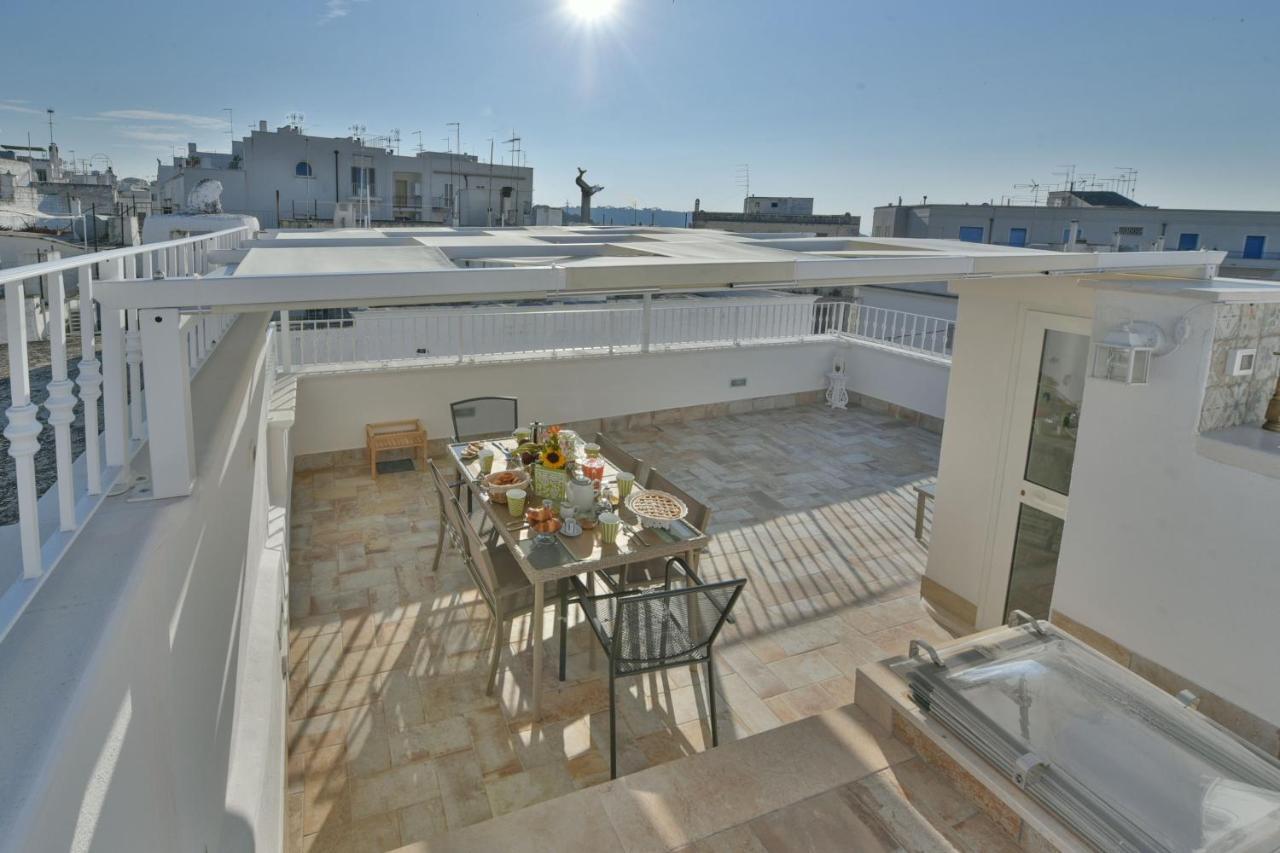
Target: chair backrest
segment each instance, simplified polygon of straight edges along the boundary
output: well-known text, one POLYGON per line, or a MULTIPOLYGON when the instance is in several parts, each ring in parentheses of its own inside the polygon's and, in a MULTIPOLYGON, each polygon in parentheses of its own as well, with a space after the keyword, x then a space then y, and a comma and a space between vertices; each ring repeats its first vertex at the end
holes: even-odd
POLYGON ((518 425, 518 399, 511 397, 477 397, 450 403, 455 442, 477 438, 512 434, 518 425))
POLYGON ((745 577, 723 581, 617 597, 615 601, 616 613, 611 654, 617 672, 635 671, 707 659, 712 644, 747 583, 745 577))
POLYGON ((645 483, 645 488, 665 491, 681 499, 689 509, 688 520, 698 530, 705 533, 711 520, 711 509, 704 503, 694 498, 655 469, 651 469, 645 483))
POLYGON ((595 436, 595 443, 599 445, 605 458, 621 471, 626 471, 640 477, 645 463, 639 458, 622 449, 618 444, 601 432, 597 432, 595 436))
POLYGON ((495 597, 498 584, 496 574, 486 546, 467 517, 463 507, 451 493, 445 504, 445 515, 452 529, 457 531, 460 550, 469 573, 491 609, 495 607, 495 597))

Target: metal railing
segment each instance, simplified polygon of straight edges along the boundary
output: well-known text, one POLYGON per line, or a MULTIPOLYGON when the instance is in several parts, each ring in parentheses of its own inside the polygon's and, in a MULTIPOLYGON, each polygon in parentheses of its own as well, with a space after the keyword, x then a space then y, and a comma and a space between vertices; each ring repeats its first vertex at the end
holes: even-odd
POLYGON ((297 320, 281 314, 291 333, 279 336, 279 366, 285 371, 313 368, 325 370, 396 363, 457 363, 524 359, 532 356, 563 357, 759 345, 825 338, 854 329, 859 306, 846 302, 824 302, 745 300, 738 304, 718 299, 701 304, 685 300, 647 300, 548 310, 492 309, 460 309, 425 312, 406 309, 356 311, 348 318, 325 320, 297 320))
POLYGON ((130 460, 145 440, 151 442, 153 493, 161 497, 173 492, 168 481, 171 466, 157 464, 156 454, 186 440, 168 432, 189 427, 189 422, 171 428, 168 416, 158 419, 152 436, 146 414, 148 397, 181 393, 234 319, 232 315, 198 315, 182 319, 177 311, 110 309, 94 301, 95 282, 205 275, 216 262, 209 252, 237 248, 253 231, 244 226, 217 232, 39 263, 0 271, 6 310, 10 396, 4 433, 14 465, 0 480, 0 491, 12 489, 17 498, 17 524, 0 527, 0 635, 2 639, 114 483, 131 484, 130 460), (49 372, 43 404, 52 433, 53 477, 37 475, 37 454, 46 459, 51 444, 33 394, 26 323, 27 287, 42 280, 50 314, 49 372), (68 330, 72 328, 64 276, 71 271, 78 277, 80 359, 74 385, 69 375, 68 330), (82 458, 73 457, 72 428, 77 407, 83 411, 82 458), (56 512, 40 497, 41 485, 56 498, 56 512), (102 402, 102 435, 99 429, 99 398, 102 402), (41 503, 47 506, 42 526, 41 503))
POLYGON ((955 322, 948 319, 865 305, 858 305, 846 334, 850 337, 885 344, 899 349, 947 358, 951 355, 955 331, 955 322))

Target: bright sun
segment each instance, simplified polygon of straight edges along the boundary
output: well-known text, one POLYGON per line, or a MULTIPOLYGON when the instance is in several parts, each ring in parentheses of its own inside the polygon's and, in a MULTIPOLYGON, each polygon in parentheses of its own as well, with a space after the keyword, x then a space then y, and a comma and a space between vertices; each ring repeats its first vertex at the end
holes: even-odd
POLYGON ((599 22, 611 17, 617 6, 617 0, 563 0, 565 10, 574 18, 584 23, 599 22))

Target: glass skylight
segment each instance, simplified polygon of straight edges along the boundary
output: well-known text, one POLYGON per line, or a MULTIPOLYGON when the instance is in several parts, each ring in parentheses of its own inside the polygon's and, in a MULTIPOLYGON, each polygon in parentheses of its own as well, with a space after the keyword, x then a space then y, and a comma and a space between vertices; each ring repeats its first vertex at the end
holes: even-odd
POLYGON ((911 658, 893 667, 906 679, 918 704, 1087 840, 1105 850, 1160 851, 1276 850, 1280 843, 1280 764, 1161 690, 1042 622, 1011 628, 949 651, 940 666, 928 657, 911 658))

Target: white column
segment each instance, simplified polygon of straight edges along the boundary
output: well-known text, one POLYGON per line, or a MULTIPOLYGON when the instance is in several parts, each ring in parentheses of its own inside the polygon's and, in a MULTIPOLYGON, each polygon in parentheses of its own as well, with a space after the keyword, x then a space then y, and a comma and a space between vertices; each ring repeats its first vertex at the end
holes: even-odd
POLYGON ((93 266, 79 267, 79 295, 81 338, 81 359, 78 364, 79 371, 77 382, 84 414, 85 452, 88 494, 95 495, 101 493, 101 463, 98 434, 98 411, 97 402, 100 396, 101 380, 100 366, 95 354, 95 317, 93 297, 93 266))
POLYGON ((37 407, 31 403, 28 367, 25 308, 25 289, 22 282, 11 282, 5 286, 6 312, 11 393, 11 404, 6 411, 7 425, 3 433, 10 443, 9 454, 14 460, 18 498, 18 517, 24 579, 37 577, 42 573, 41 543, 37 511, 37 496, 34 457, 39 448, 40 425, 37 407))
MULTIPOLYGON (((74 530, 76 526, 71 425, 74 420, 75 395, 67 373, 66 332, 67 320, 64 275, 59 272, 50 276, 47 293, 50 310, 50 345, 52 378, 47 387, 48 395, 44 404, 48 414, 48 423, 54 428, 55 438, 57 482, 61 531, 74 530)), ((60 252, 50 252, 50 260, 60 259, 60 252)))
MULTIPOLYGON (((128 416, 127 411, 124 312, 119 309, 112 309, 104 306, 101 310, 101 336, 104 404, 106 462, 108 466, 126 469, 128 462, 128 416)), ((121 264, 118 259, 103 263, 105 270, 103 281, 120 280, 122 273, 121 264)), ((127 484, 128 478, 122 480, 127 484)))
POLYGON ((190 374, 185 337, 180 326, 181 317, 177 309, 145 309, 140 311, 143 357, 147 367, 147 401, 150 415, 148 444, 151 461, 152 490, 155 497, 164 498, 189 495, 193 488, 195 472, 194 440, 190 396, 190 374))
POLYGON ((280 363, 284 373, 288 374, 293 372, 292 333, 290 327, 290 318, 288 310, 281 310, 279 314, 280 318, 280 363))

